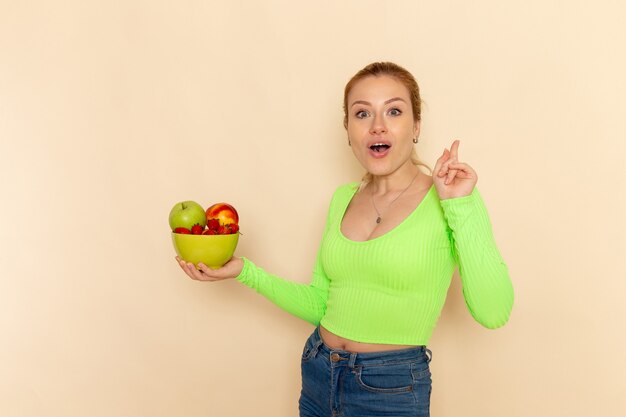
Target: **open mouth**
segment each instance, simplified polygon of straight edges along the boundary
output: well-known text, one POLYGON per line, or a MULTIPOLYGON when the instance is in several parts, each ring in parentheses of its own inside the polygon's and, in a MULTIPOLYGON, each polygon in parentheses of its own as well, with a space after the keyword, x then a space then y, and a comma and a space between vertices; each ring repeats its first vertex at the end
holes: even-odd
POLYGON ((390 145, 382 143, 376 143, 372 145, 371 144, 370 149, 377 153, 382 153, 389 149, 390 147, 390 145))

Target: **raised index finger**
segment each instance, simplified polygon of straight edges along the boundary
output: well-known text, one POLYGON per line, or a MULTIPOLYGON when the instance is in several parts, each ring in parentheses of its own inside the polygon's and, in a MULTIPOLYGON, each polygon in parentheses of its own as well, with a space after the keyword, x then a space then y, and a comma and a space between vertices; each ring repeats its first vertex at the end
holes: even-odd
POLYGON ((458 161, 458 149, 460 142, 458 139, 454 141, 451 147, 450 154, 451 154, 451 158, 457 159, 458 161))

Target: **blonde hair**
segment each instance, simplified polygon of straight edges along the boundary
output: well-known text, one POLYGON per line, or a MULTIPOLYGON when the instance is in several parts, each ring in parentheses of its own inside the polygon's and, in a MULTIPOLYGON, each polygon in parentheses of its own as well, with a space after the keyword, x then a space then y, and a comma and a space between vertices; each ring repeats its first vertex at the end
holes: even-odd
MULTIPOLYGON (((410 96, 414 122, 421 121, 421 108, 422 100, 421 100, 419 87, 415 79, 411 73, 402 67, 392 62, 375 62, 368 65, 355 74, 348 82, 345 87, 344 92, 343 108, 344 112, 344 126, 347 130, 348 124, 348 95, 356 83, 363 79, 371 76, 376 77, 385 75, 392 77, 402 83, 407 89, 410 96)), ((425 167, 430 173, 433 170, 425 163, 420 160, 415 149, 413 149, 411 155, 411 160, 414 165, 425 167)), ((372 179, 372 173, 366 172, 361 181, 360 189, 366 186, 372 179)))

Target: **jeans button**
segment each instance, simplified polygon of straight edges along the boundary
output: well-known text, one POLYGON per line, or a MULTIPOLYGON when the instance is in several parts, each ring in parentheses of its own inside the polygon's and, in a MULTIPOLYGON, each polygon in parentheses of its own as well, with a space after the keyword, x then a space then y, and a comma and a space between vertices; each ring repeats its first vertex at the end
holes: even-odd
POLYGON ((336 353, 332 353, 334 354, 331 354, 330 358, 332 362, 339 362, 341 359, 340 355, 336 353))

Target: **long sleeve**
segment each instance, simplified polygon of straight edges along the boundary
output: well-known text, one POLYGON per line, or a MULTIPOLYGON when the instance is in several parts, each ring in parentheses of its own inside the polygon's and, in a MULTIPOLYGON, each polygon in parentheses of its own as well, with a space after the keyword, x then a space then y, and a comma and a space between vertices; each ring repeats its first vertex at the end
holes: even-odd
POLYGON ((318 252, 318 258, 316 262, 311 283, 307 284, 289 281, 275 275, 270 274, 252 263, 248 258, 243 258, 244 266, 241 273, 236 279, 265 297, 284 310, 314 325, 318 325, 325 312, 328 292, 328 279, 323 272, 318 252))
MULTIPOLYGON (((240 274, 236 279, 265 297, 284 310, 314 325, 318 325, 326 310, 326 304, 328 296, 329 280, 324 271, 321 260, 321 248, 317 255, 310 284, 306 284, 290 281, 269 273, 257 266, 247 258, 243 258, 244 266, 240 274)), ((327 217, 324 236, 328 233, 330 218, 330 212, 327 217)))
POLYGON ((458 263, 466 305, 472 315, 479 323, 488 328, 499 328, 508 321, 513 304, 514 296, 512 284, 509 276, 508 269, 497 248, 493 235, 491 225, 486 208, 476 187, 470 196, 441 200, 441 204, 451 232, 455 255, 458 263))

